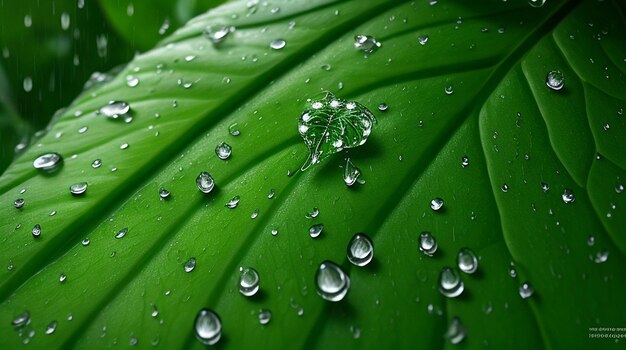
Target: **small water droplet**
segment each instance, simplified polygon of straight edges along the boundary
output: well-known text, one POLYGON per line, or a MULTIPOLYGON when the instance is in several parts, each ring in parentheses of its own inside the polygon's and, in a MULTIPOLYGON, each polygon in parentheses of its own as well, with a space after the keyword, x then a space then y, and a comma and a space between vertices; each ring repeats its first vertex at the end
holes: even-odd
POLYGON ((267 325, 271 320, 272 315, 270 310, 265 309, 261 309, 259 312, 258 317, 259 323, 262 325, 267 325))
POLYGON ((81 134, 86 133, 84 132, 88 131, 88 127, 86 126, 84 126, 78 129, 78 133, 81 134))
POLYGON ((557 91, 562 89, 564 85, 564 77, 562 73, 558 70, 555 70, 551 71, 547 74, 545 82, 548 87, 553 90, 557 91))
POLYGON ((116 233, 115 237, 116 239, 120 239, 124 237, 127 233, 129 230, 129 228, 127 226, 116 233))
POLYGON ((459 296, 464 290, 464 284, 461 279, 461 277, 457 271, 453 269, 448 267, 444 267, 441 271, 439 279, 439 290, 441 294, 449 298, 453 298, 459 296))
POLYGON ((151 317, 156 318, 159 314, 159 312, 157 306, 155 304, 151 304, 152 309, 151 312, 151 317))
POLYGON ((131 110, 130 106, 127 102, 121 101, 109 101, 108 104, 102 107, 98 110, 98 114, 104 115, 106 117, 114 120, 120 117, 125 117, 130 116, 130 110, 131 110))
POLYGON ((232 150, 231 146, 223 142, 216 147, 215 152, 219 159, 225 160, 228 159, 231 155, 232 154, 232 150))
POLYGON ((607 250, 600 250, 602 251, 598 251, 593 257, 593 261, 598 264, 599 264, 603 263, 607 261, 609 256, 609 251, 607 250))
POLYGON ((213 177, 207 172, 202 172, 197 176, 196 180, 196 184, 199 190, 204 193, 209 193, 213 190, 215 183, 213 177))
POLYGON ((376 40, 373 36, 365 35, 361 34, 354 37, 354 47, 359 50, 363 51, 367 53, 371 53, 378 48, 381 47, 381 43, 376 40))
POLYGON ((547 192, 550 188, 549 184, 545 182, 541 182, 541 187, 543 191, 543 192, 547 192))
POLYGON ((132 87, 136 87, 139 83, 140 82, 138 77, 132 75, 128 75, 127 77, 126 75, 126 82, 127 86, 132 87))
POLYGON ((452 344, 458 344, 464 340, 466 334, 466 330, 458 317, 453 317, 451 320, 447 330, 445 334, 445 338, 452 344))
POLYGON ((64 283, 66 281, 67 277, 64 273, 61 273, 59 277, 59 281, 60 283, 64 283))
POLYGON ((448 95, 449 95, 453 94, 454 90, 453 86, 451 85, 447 85, 444 90, 445 94, 448 95))
POLYGON ((433 256, 437 250, 438 246, 436 239, 430 232, 422 232, 419 237, 419 250, 423 252, 425 255, 429 256, 433 256))
POLYGON ((70 193, 75 196, 77 196, 81 195, 85 193, 88 187, 88 184, 85 182, 79 182, 81 183, 76 183, 71 185, 70 188, 70 193))
POLYGON ((98 168, 102 165, 102 161, 99 159, 95 159, 92 163, 91 167, 95 169, 98 168))
POLYGON ((36 169, 40 169, 46 171, 51 171, 56 170, 58 166, 62 163, 63 159, 61 155, 57 153, 48 153, 38 156, 33 162, 33 167, 36 169))
POLYGON ((129 341, 129 345, 132 346, 134 346, 138 344, 138 339, 135 337, 131 337, 129 341))
POLYGON ((620 183, 615 186, 615 191, 617 194, 621 194, 624 190, 624 185, 620 183))
POLYGON ((478 260, 476 256, 473 251, 468 248, 462 248, 457 255, 457 266, 461 271, 469 274, 473 274, 477 270, 478 264, 478 260))
POLYGON ((546 0, 528 0, 529 5, 532 7, 538 8, 543 6, 545 4, 546 0))
POLYGON ((275 196, 275 191, 274 189, 270 189, 270 190, 267 197, 269 199, 273 199, 275 196))
POLYGON ((519 288, 519 294, 522 299, 526 299, 531 297, 533 295, 534 291, 533 287, 531 286, 529 282, 524 282, 519 288))
POLYGON ((305 217, 308 219, 316 218, 319 214, 319 209, 316 207, 314 207, 312 211, 313 212, 307 213, 306 212, 305 217))
POLYGON ((324 226, 323 224, 313 224, 309 229, 310 236, 313 238, 316 238, 322 233, 324 226))
POLYGON ((14 201, 14 207, 18 209, 20 209, 24 206, 25 202, 26 201, 22 198, 19 198, 14 201))
POLYGON ((237 195, 233 197, 225 206, 230 209, 233 209, 237 207, 240 201, 240 197, 241 196, 237 195))
POLYGON ((378 105, 378 110, 382 112, 384 112, 388 110, 389 106, 385 103, 382 103, 378 105))
POLYGON ((347 158, 346 161, 343 178, 345 184, 350 187, 356 183, 359 178, 361 174, 361 173, 360 169, 353 164, 350 158, 347 158))
POLYGON ((353 264, 357 266, 365 266, 372 260, 374 253, 374 249, 373 244, 371 240, 368 236, 363 233, 358 233, 353 236, 348 245, 347 252, 347 256, 349 261, 353 264))
POLYGON ((272 228, 271 232, 272 236, 274 236, 278 235, 278 229, 276 228, 272 228))
POLYGON ((250 219, 256 219, 258 217, 259 213, 259 209, 258 208, 254 210, 250 217, 252 218, 250 219))
POLYGON ((40 237, 41 233, 41 228, 40 224, 35 224, 31 232, 32 232, 33 237, 37 238, 40 237))
POLYGON ((88 238, 84 238, 81 243, 84 246, 88 246, 90 243, 90 239, 88 238))
POLYGON ((504 183, 501 187, 502 192, 507 193, 509 190, 509 188, 508 184, 504 183))
POLYGON ((461 160, 462 160, 461 164, 463 168, 467 167, 469 164, 469 158, 467 156, 463 156, 461 160))
POLYGON ((208 38, 210 42, 214 45, 216 45, 224 41, 228 35, 231 31, 231 28, 227 26, 217 25, 208 25, 204 30, 204 36, 208 38))
POLYGON ((252 268, 241 268, 241 274, 239 282, 239 290, 241 294, 248 297, 254 295, 258 292, 259 288, 259 284, 260 280, 258 272, 252 268))
POLYGON ((194 333, 196 337, 202 344, 209 345, 214 345, 220 340, 221 336, 221 332, 222 328, 221 321, 218 315, 211 310, 206 308, 200 310, 195 320, 194 333))
POLYGON ((429 36, 427 35, 421 35, 417 37, 419 44, 423 46, 427 44, 429 39, 429 36))
POLYGON ((283 49, 286 45, 286 41, 282 39, 275 39, 277 40, 273 40, 270 44, 270 48, 275 50, 279 50, 283 49))
POLYGON ((572 190, 567 188, 563 191, 562 198, 563 202, 567 204, 572 203, 575 201, 575 196, 572 190))
POLYGON ((240 134, 240 132, 238 128, 237 129, 238 124, 236 123, 234 123, 229 126, 229 134, 233 136, 239 136, 240 134))
POLYGON ((11 323, 13 327, 18 328, 20 328, 30 323, 30 315, 29 311, 25 310, 24 312, 13 319, 11 323))
POLYGON ((159 190, 159 197, 162 199, 168 199, 170 197, 171 193, 166 189, 162 187, 159 190))
POLYGON ((317 294, 327 301, 337 302, 342 300, 348 292, 350 287, 350 278, 341 268, 334 263, 328 260, 321 263, 318 268, 315 276, 316 288, 317 294))
POLYGON ((187 273, 191 272, 195 269, 196 263, 196 259, 195 257, 191 257, 184 265, 184 271, 187 273))
POLYGON ((432 198, 430 206, 433 211, 438 211, 443 207, 444 203, 443 199, 438 197, 433 199, 432 198))

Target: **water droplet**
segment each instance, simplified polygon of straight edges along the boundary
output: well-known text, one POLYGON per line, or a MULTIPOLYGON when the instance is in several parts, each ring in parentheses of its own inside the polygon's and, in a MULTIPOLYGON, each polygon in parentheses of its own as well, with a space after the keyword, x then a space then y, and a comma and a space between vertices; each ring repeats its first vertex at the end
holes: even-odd
POLYGON ((129 146, 129 144, 128 143, 124 143, 120 145, 120 149, 123 150, 127 149, 129 146))
POLYGON ((508 184, 504 183, 501 187, 502 192, 507 193, 509 190, 509 188, 508 184))
POLYGON ((51 321, 46 328, 45 333, 47 335, 53 334, 55 331, 57 327, 57 321, 51 321))
POLYGON ((59 281, 60 283, 64 283, 66 281, 67 277, 64 273, 61 273, 59 277, 59 281))
POLYGON ((131 337, 129 341, 129 345, 132 346, 134 346, 138 344, 138 339, 135 337, 131 337))
POLYGON ((127 233, 129 230, 129 228, 127 226, 116 233, 115 237, 116 239, 120 239, 124 237, 127 233))
POLYGON ((346 161, 343 178, 345 184, 350 187, 351 186, 358 180, 361 174, 361 173, 360 169, 353 164, 350 158, 347 158, 346 161))
POLYGON ((85 193, 88 187, 88 184, 85 182, 79 182, 81 183, 76 183, 71 185, 70 188, 70 193, 75 196, 77 196, 81 195, 85 193))
POLYGON ((564 85, 564 78, 563 74, 559 71, 557 70, 553 70, 548 73, 545 81, 547 86, 551 89, 557 91, 562 89, 564 85))
POLYGON ((194 270, 196 265, 196 261, 195 257, 191 257, 184 265, 184 271, 188 273, 193 271, 194 270))
POLYGON ((138 77, 132 75, 128 75, 127 77, 126 75, 126 82, 127 86, 131 87, 135 87, 140 83, 139 78, 136 78, 138 77))
POLYGON ((278 229, 276 228, 272 228, 271 232, 272 236, 274 236, 278 235, 278 229))
POLYGON ((231 31, 231 28, 227 26, 217 25, 210 25, 204 28, 204 36, 208 38, 210 42, 214 45, 216 45, 224 41, 225 39, 231 31))
POLYGON ((313 224, 309 229, 310 236, 313 238, 317 238, 321 233, 323 231, 324 225, 322 224, 313 224))
POLYGON ((241 274, 239 282, 239 290, 242 295, 247 296, 253 296, 258 292, 260 279, 258 273, 255 269, 251 268, 241 268, 241 274))
POLYGON ((274 189, 270 189, 269 194, 268 192, 268 196, 267 198, 269 199, 273 199, 275 196, 275 191, 274 189))
POLYGON ((88 246, 90 243, 90 239, 88 238, 86 238, 82 240, 81 244, 84 246, 88 246))
POLYGON ((61 155, 57 153, 49 153, 38 156, 34 161, 32 166, 36 169, 40 169, 46 171, 52 171, 56 169, 62 163, 63 159, 61 155))
POLYGON ((270 310, 265 309, 261 309, 259 312, 258 316, 259 322, 261 325, 265 325, 269 323, 271 320, 272 315, 270 310))
POLYGON ((519 288, 519 294, 522 299, 527 299, 531 297, 535 291, 529 282, 524 282, 519 288))
POLYGON ((162 187, 159 190, 159 195, 161 199, 167 199, 169 198, 171 193, 166 189, 162 187))
POLYGON ((114 120, 119 118, 120 116, 125 118, 130 115, 130 106, 127 102, 121 101, 109 101, 108 104, 102 107, 98 111, 98 113, 110 119, 114 120))
POLYGON ((210 193, 213 189, 215 184, 214 181, 213 177, 207 172, 202 172, 197 176, 196 180, 196 184, 199 190, 204 193, 210 193))
POLYGON ((461 271, 469 274, 473 274, 477 270, 478 264, 478 260, 476 256, 473 251, 468 248, 462 248, 459 252, 457 256, 457 263, 458 267, 461 271))
POLYGON ((467 156, 463 156, 462 158, 462 162, 461 164, 463 168, 467 167, 469 164, 469 158, 467 156))
POLYGON ((86 126, 84 126, 78 129, 78 133, 81 134, 86 133, 84 132, 88 131, 88 127, 86 126))
POLYGON ((429 39, 429 36, 427 35, 420 35, 419 37, 418 35, 418 40, 419 44, 423 46, 426 45, 429 39))
POLYGON ((18 328, 20 328, 30 323, 30 315, 29 311, 25 310, 24 312, 13 319, 11 323, 13 327, 18 328))
POLYGON ((575 196, 572 190, 567 188, 563 191, 562 198, 563 202, 567 204, 572 203, 575 201, 575 196))
POLYGON ((202 344, 209 345, 214 345, 220 340, 221 336, 221 332, 222 328, 221 321, 218 315, 209 309, 201 309, 197 316, 195 320, 194 333, 196 337, 202 344))
POLYGON ((550 188, 549 184, 545 182, 541 182, 541 187, 543 191, 543 192, 547 192, 550 188))
POLYGON ((436 239, 430 232, 422 232, 419 237, 419 250, 423 252, 425 255, 429 256, 433 256, 437 250, 438 246, 436 239))
POLYGON ((350 278, 341 268, 334 263, 328 260, 321 263, 317 270, 315 278, 317 294, 327 301, 337 302, 342 300, 348 292, 350 287, 350 278))
POLYGON ((378 48, 381 47, 381 43, 377 41, 374 37, 367 35, 361 35, 354 36, 354 47, 359 50, 363 51, 367 53, 371 53, 378 48))
POLYGON ((239 125, 236 123, 234 123, 229 126, 229 134, 233 136, 239 136, 240 134, 240 132, 237 127, 239 125))
POLYGON ((308 219, 316 218, 319 214, 319 209, 316 207, 314 207, 312 211, 313 212, 307 213, 306 212, 305 217, 308 219))
POLYGON ((448 95, 449 95, 453 94, 454 90, 453 86, 451 85, 447 85, 444 90, 445 94, 448 95))
POLYGON ((157 306, 155 304, 151 304, 152 309, 151 313, 151 317, 156 318, 159 314, 159 312, 157 306))
POLYGON ((536 8, 542 7, 545 4, 546 0, 528 0, 529 5, 536 8))
POLYGON ((370 238, 366 235, 362 233, 358 233, 353 236, 348 245, 347 254, 348 260, 353 264, 357 266, 364 266, 368 264, 372 259, 374 254, 374 249, 373 244, 370 238))
POLYGON ((439 290, 441 294, 449 298, 453 298, 459 296, 464 290, 464 285, 458 272, 453 269, 448 267, 444 267, 441 271, 439 279, 439 290))
POLYGON ((276 39, 270 43, 270 47, 275 50, 279 50, 283 49, 286 45, 286 41, 282 39, 276 39))
POLYGON ((35 224, 32 230, 32 233, 33 237, 37 238, 40 237, 41 233, 41 228, 40 224, 35 224))
POLYGON ((240 201, 240 197, 241 196, 237 195, 233 197, 225 206, 230 209, 233 209, 237 207, 240 201))
POLYGON ((26 201, 22 198, 19 198, 14 201, 14 207, 18 209, 20 209, 24 206, 25 202, 26 201))
POLYGON ((389 106, 385 103, 381 103, 380 105, 379 103, 378 109, 379 111, 384 112, 388 110, 389 106))
POLYGON ((458 317, 453 317, 451 320, 447 330, 445 334, 445 338, 452 344, 458 344, 464 340, 466 334, 466 330, 458 317))
POLYGON ((251 215, 251 219, 256 219, 258 217, 259 213, 259 209, 257 209, 259 208, 255 209, 251 215))
POLYGON ((443 207, 444 203, 443 199, 438 197, 433 199, 432 198, 430 206, 433 211, 438 211, 443 207))
POLYGON ((215 152, 218 157, 219 158, 223 160, 227 159, 231 156, 232 150, 231 146, 223 142, 216 147, 215 152))
POLYGON ((615 192, 619 194, 621 194, 624 190, 624 185, 620 183, 615 186, 615 192))
POLYGON ((603 263, 607 261, 609 256, 609 251, 607 250, 601 250, 603 251, 599 251, 594 255, 593 260, 594 262, 598 264, 603 263))
POLYGON ((99 159, 95 159, 92 163, 91 167, 95 169, 98 168, 102 165, 102 161, 99 159))

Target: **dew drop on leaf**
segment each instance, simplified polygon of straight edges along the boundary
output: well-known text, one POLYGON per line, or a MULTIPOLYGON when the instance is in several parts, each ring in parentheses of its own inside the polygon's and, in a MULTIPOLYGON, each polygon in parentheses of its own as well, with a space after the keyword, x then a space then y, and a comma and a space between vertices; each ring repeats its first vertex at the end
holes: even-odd
POLYGON ((168 199, 170 197, 171 193, 166 189, 162 187, 159 190, 159 197, 162 199, 168 199))
POLYGON ((354 47, 359 50, 363 51, 366 53, 371 53, 377 49, 381 47, 381 43, 376 40, 373 36, 360 34, 354 37, 354 47))
POLYGON ((467 156, 463 156, 461 160, 462 160, 461 164, 463 168, 467 167, 469 164, 469 158, 467 156))
POLYGON ((129 229, 127 226, 116 233, 115 237, 116 239, 120 239, 124 237, 127 233, 129 229))
POLYGON ((323 224, 313 224, 309 229, 309 233, 311 237, 312 238, 316 238, 322 233, 324 226, 323 224))
POLYGON ((75 196, 77 196, 81 195, 85 193, 88 187, 88 184, 85 182, 79 182, 81 183, 76 183, 71 185, 70 188, 70 193, 75 196))
POLYGON ((436 239, 430 232, 422 232, 419 237, 419 250, 423 252, 425 255, 429 256, 433 256, 437 250, 438 246, 436 239))
POLYGON ((350 287, 350 278, 341 268, 334 263, 328 260, 321 263, 318 268, 315 277, 316 291, 319 296, 328 301, 337 302, 342 300, 348 292, 350 287))
POLYGON ((260 279, 258 272, 252 268, 242 268, 240 277, 239 282, 239 290, 242 295, 249 297, 254 295, 258 292, 260 279))
POLYGON ((546 0, 528 0, 529 5, 532 7, 538 8, 543 6, 545 4, 546 0))
POLYGON ((380 105, 379 103, 378 109, 379 111, 384 112, 388 110, 389 106, 385 103, 381 103, 380 105))
POLYGON ((562 198, 563 202, 567 204, 572 203, 575 201, 575 196, 572 190, 567 188, 563 191, 562 198))
POLYGON ((445 338, 452 344, 458 344, 463 341, 466 335, 466 330, 458 317, 453 317, 450 321, 447 330, 445 334, 445 338))
POLYGON ((16 209, 20 209, 24 206, 25 202, 25 200, 23 198, 19 198, 14 201, 14 206, 16 209))
POLYGON ((56 330, 57 326, 57 321, 51 321, 47 326, 45 332, 46 336, 47 335, 53 334, 56 330))
POLYGON ((84 246, 88 246, 90 243, 90 239, 88 238, 86 238, 82 240, 81 244, 84 246))
POLYGON ((128 75, 127 77, 126 75, 126 85, 129 87, 136 87, 139 83, 140 82, 138 77, 132 75, 128 75))
POLYGON ((351 186, 355 184, 359 178, 361 174, 361 173, 360 169, 353 164, 350 158, 347 158, 346 161, 346 166, 345 164, 343 179, 345 184, 350 187, 351 186))
POLYGON ((473 251, 468 248, 462 248, 457 255, 457 265, 460 270, 468 274, 473 274, 477 270, 478 264, 478 260, 476 256, 473 251))
POLYGON ((285 40, 281 39, 275 39, 277 40, 273 40, 270 44, 270 48, 274 50, 279 50, 283 49, 286 45, 287 44, 285 40))
POLYGON ((551 89, 557 91, 562 89, 564 85, 564 77, 562 73, 558 70, 553 70, 548 73, 545 80, 547 86, 551 89))
POLYGON ((240 134, 240 132, 238 128, 237 129, 238 124, 236 123, 234 123, 229 126, 229 134, 233 136, 239 136, 240 134))
POLYGON ((306 212, 305 217, 308 219, 316 218, 319 214, 319 209, 316 207, 314 207, 312 211, 313 212, 307 213, 306 212))
POLYGON ((439 290, 441 294, 449 298, 453 298, 459 296, 464 290, 464 283, 462 282, 460 274, 454 269, 448 267, 444 267, 441 271, 439 279, 439 290))
POLYGON ((62 163, 63 159, 61 155, 57 153, 48 153, 40 156, 36 158, 33 162, 33 166, 35 169, 39 169, 47 171, 51 171, 56 170, 58 166, 62 163))
POLYGON ((35 224, 31 232, 33 236, 33 237, 37 238, 40 237, 41 233, 41 228, 40 224, 35 224))
POLYGON ((196 317, 194 324, 194 333, 196 337, 202 344, 209 345, 214 345, 220 340, 221 336, 222 327, 220 318, 216 313, 209 309, 201 309, 196 317))
POLYGON ((205 27, 203 32, 204 36, 214 45, 216 45, 224 41, 230 32, 232 31, 230 27, 221 25, 209 25, 205 27))
POLYGON ((13 319, 11 323, 13 327, 18 328, 22 327, 30 323, 30 315, 29 311, 25 310, 24 312, 13 319))
POLYGON ((259 312, 258 317, 259 323, 262 325, 267 325, 271 320, 272 314, 270 310, 265 309, 261 309, 259 312))
POLYGON ((241 196, 237 195, 230 200, 229 201, 225 206, 230 209, 233 209, 237 207, 240 201, 240 197, 241 196))
POLYGON ((350 262, 354 265, 359 266, 365 266, 372 260, 374 253, 374 248, 373 244, 371 240, 368 236, 363 233, 358 233, 353 236, 348 245, 347 252, 347 257, 350 262))
POLYGON ((609 254, 608 250, 603 250, 596 252, 593 257, 593 261, 598 264, 600 264, 605 262, 608 260, 609 254))
POLYGON ((185 272, 190 273, 188 272, 192 272, 195 268, 196 264, 196 260, 195 257, 191 257, 184 265, 183 267, 185 272))
POLYGON ((533 295, 534 291, 534 290, 530 283, 528 282, 524 282, 519 288, 519 294, 522 299, 526 299, 529 298, 533 295))
POLYGON ((96 169, 99 168, 102 164, 102 163, 101 159, 95 159, 92 163, 92 165, 91 163, 92 168, 96 169))
POLYGON ((213 177, 207 172, 202 172, 197 176, 196 180, 196 184, 198 189, 202 192, 206 194, 206 193, 210 193, 213 189, 215 184, 213 177))
POLYGON ((443 208, 444 203, 443 199, 438 197, 431 200, 430 206, 433 211, 438 211, 443 208))
POLYGON ((419 44, 423 46, 427 44, 429 39, 429 36, 427 35, 421 35, 417 37, 419 44))
POLYGON ((454 90, 453 86, 451 85, 447 85, 444 90, 445 94, 448 95, 449 95, 453 94, 454 90))
POLYGON ((226 143, 222 142, 216 147, 215 152, 219 159, 225 160, 228 159, 231 155, 232 154, 232 150, 231 146, 226 143))
POLYGON ((259 213, 259 209, 258 208, 254 210, 250 217, 252 218, 250 219, 256 219, 258 217, 259 213))
POLYGON ((130 106, 127 102, 121 101, 109 101, 108 104, 102 107, 98 110, 98 114, 103 115, 108 118, 114 120, 118 119, 120 117, 125 117, 130 115, 130 110, 131 110, 130 106))

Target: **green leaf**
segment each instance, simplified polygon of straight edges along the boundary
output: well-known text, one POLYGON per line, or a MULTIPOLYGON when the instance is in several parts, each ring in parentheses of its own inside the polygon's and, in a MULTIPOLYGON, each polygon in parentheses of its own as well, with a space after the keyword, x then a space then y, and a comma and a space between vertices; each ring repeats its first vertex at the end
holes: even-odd
POLYGON ((594 327, 624 327, 626 194, 622 190, 626 174, 624 102, 626 98, 626 37, 623 2, 551 1, 536 9, 525 1, 435 2, 298 0, 262 7, 249 17, 246 1, 232 1, 192 20, 153 50, 137 56, 116 78, 78 98, 44 136, 1 176, 0 260, 10 268, 0 270, 0 348, 18 348, 33 329, 30 348, 101 348, 138 342, 141 347, 204 349, 192 331, 197 314, 207 307, 222 319, 222 337, 217 346, 232 348, 567 348, 623 348, 623 340, 592 338, 594 327), (319 91, 332 91, 342 100, 356 101, 371 111, 384 102, 388 107, 364 146, 343 151, 306 172, 296 171, 309 155, 298 134, 298 118, 319 91), (327 259, 336 263, 350 276, 351 289, 341 302, 331 303, 317 296, 314 278, 318 265, 327 259), (438 279, 443 267, 454 267, 460 249, 469 247, 480 259, 476 274, 460 274, 466 290, 457 298, 446 298, 439 292, 438 279), (350 266, 345 247, 356 232, 366 233, 375 244, 374 260, 365 267, 350 266), (248 299, 238 292, 239 267, 253 267, 260 275, 260 293, 248 299), (131 104, 132 123, 109 120, 96 112, 113 99, 131 104), (64 165, 53 174, 37 172, 31 162, 46 151, 63 155, 64 165), (201 33, 210 23, 237 27, 216 47, 201 33), (346 157, 360 168, 365 185, 348 187, 341 181, 346 157), (382 46, 366 56, 354 49, 354 36, 371 34, 382 46), (461 321, 467 336, 456 347, 443 337, 455 316, 461 321), (432 232, 440 248, 429 258, 417 248, 422 231, 432 232), (560 91, 549 90, 544 80, 551 70, 562 71, 566 83, 560 91), (194 180, 204 170, 215 179, 215 187, 208 195, 199 191, 194 180), (31 319, 20 335, 10 323, 27 309, 31 319), (233 148, 228 160, 220 160, 213 150, 224 141, 233 148), (88 190, 81 196, 70 195, 70 185, 87 181, 88 190), (260 309, 272 310, 272 321, 264 326, 257 320, 260 309), (518 289, 527 281, 535 291, 529 299, 521 299, 518 289), (324 224, 322 235, 312 240, 308 231, 313 224, 324 224), (432 198, 443 198, 444 206, 436 212, 430 208, 432 198), (287 41, 284 49, 272 50, 269 43, 278 39, 287 41), (224 207, 235 195, 242 199, 235 209, 224 207), (21 210, 11 207, 19 196, 27 202, 21 210), (127 85, 128 74, 140 79, 135 88, 127 85), (228 128, 236 122, 241 135, 232 137, 228 128), (56 332, 45 336, 47 325, 56 320, 56 332), (31 228, 41 225, 41 237, 33 238, 31 228), (306 218, 313 208, 320 208, 317 218, 306 218), (196 263, 192 272, 184 271, 192 257, 196 263), (171 196, 160 200, 160 188, 168 190, 171 196))

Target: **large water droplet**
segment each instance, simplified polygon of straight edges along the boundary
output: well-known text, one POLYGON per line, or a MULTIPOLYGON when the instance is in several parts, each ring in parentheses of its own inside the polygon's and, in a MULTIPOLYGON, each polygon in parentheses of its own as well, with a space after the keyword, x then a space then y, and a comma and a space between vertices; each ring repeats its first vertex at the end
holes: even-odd
POLYGON ((310 236, 313 238, 316 238, 322 233, 324 226, 323 224, 313 224, 309 229, 310 236))
POLYGON ((210 193, 213 189, 215 184, 214 181, 213 177, 207 172, 202 172, 197 176, 196 180, 196 184, 199 190, 204 193, 210 193))
POLYGON ((562 198, 563 202, 567 204, 572 203, 575 201, 575 196, 572 190, 567 188, 563 191, 562 198))
POLYGON ((85 193, 88 187, 88 184, 85 182, 79 182, 81 183, 76 183, 71 185, 70 188, 70 193, 73 195, 77 196, 81 195, 85 193))
POLYGON ((341 301, 349 291, 350 285, 350 278, 341 268, 331 261, 324 261, 318 268, 315 276, 316 288, 317 293, 324 299, 329 301, 336 302, 341 301))
POLYGON ((204 34, 214 46, 224 41, 228 35, 231 31, 231 27, 220 25, 208 25, 204 30, 204 34))
POLYGON ((46 328, 45 333, 47 335, 53 334, 55 331, 57 327, 57 321, 51 321, 46 328))
POLYGON ((258 316, 259 322, 261 325, 265 325, 269 323, 271 320, 272 315, 270 310, 265 309, 261 309, 259 312, 258 316))
POLYGON ((457 263, 458 267, 461 271, 469 274, 473 274, 477 270, 478 264, 478 260, 476 256, 473 251, 468 248, 462 248, 457 255, 457 263))
POLYGON ((36 158, 33 162, 33 166, 35 169, 39 169, 47 171, 51 171, 54 170, 62 163, 63 159, 61 155, 57 153, 48 153, 40 156, 36 158))
POLYGON ((231 146, 223 142, 216 147, 215 152, 218 157, 219 158, 223 160, 227 159, 231 156, 232 150, 231 146))
POLYGON ((453 317, 451 320, 447 330, 445 334, 445 338, 452 344, 459 344, 464 339, 466 334, 466 330, 458 317, 453 317))
POLYGON ((534 291, 533 287, 531 286, 529 282, 524 282, 519 288, 519 294, 522 299, 526 299, 531 297, 533 295, 534 291))
POLYGON ((40 224, 35 224, 31 232, 32 232, 33 237, 37 238, 40 237, 41 233, 41 228, 40 224))
POLYGON ((116 233, 115 237, 116 239, 120 239, 124 237, 127 233, 129 230, 129 228, 127 226, 116 233))
POLYGON ((221 321, 218 315, 209 309, 201 309, 197 316, 195 320, 194 332, 197 339, 202 343, 206 345, 213 345, 217 343, 221 337, 221 332, 222 328, 221 321))
POLYGON ((109 101, 109 103, 99 109, 98 113, 108 118, 113 119, 119 119, 117 118, 122 117, 125 119, 130 116, 130 106, 127 102, 121 101, 109 101))
POLYGON ((367 53, 371 53, 378 48, 381 47, 381 43, 376 40, 373 36, 365 35, 358 35, 354 37, 354 47, 359 50, 363 51, 367 53))
POLYGON ((464 290, 464 284, 461 279, 460 275, 457 271, 453 269, 448 267, 444 267, 441 271, 439 279, 439 290, 441 294, 449 298, 458 297, 464 290))
POLYGON ((270 44, 270 47, 275 50, 279 50, 283 49, 286 45, 286 41, 282 39, 275 39, 277 40, 273 40, 270 44))
POLYGON ((230 209, 234 209, 238 207, 236 206, 239 205, 239 201, 242 199, 238 196, 234 196, 233 198, 226 203, 226 208, 230 209))
POLYGON ((432 198, 430 206, 433 211, 438 211, 443 207, 444 203, 443 199, 438 197, 433 199, 432 198))
POLYGON ((419 248, 424 254, 429 256, 433 256, 437 250, 438 246, 436 239, 430 232, 422 232, 419 237, 419 248))
POLYGON ((360 169, 353 164, 350 158, 347 158, 343 177, 344 183, 348 186, 352 186, 358 179, 361 174, 361 173, 360 169))
POLYGON ((258 292, 260 279, 258 273, 255 269, 251 268, 241 268, 241 274, 239 282, 239 289, 240 293, 247 297, 255 295, 258 292))
POLYGON ((354 236, 353 236, 348 245, 347 254, 348 260, 353 264, 357 266, 364 266, 368 264, 372 259, 374 254, 374 249, 373 244, 370 238, 366 235, 362 233, 358 233, 354 236))
POLYGON ((191 257, 184 265, 184 271, 188 273, 193 271, 194 270, 196 265, 196 261, 195 257, 191 257))
POLYGON ((24 312, 13 319, 11 323, 13 327, 18 328, 22 327, 30 323, 30 315, 29 311, 25 310, 24 312))
POLYGON ((547 86, 551 89, 557 91, 562 89, 564 85, 564 78, 563 74, 559 71, 557 70, 553 70, 548 73, 545 81, 547 86))
POLYGON ((24 206, 25 202, 26 201, 22 198, 19 198, 14 201, 14 207, 18 209, 20 209, 24 206))

